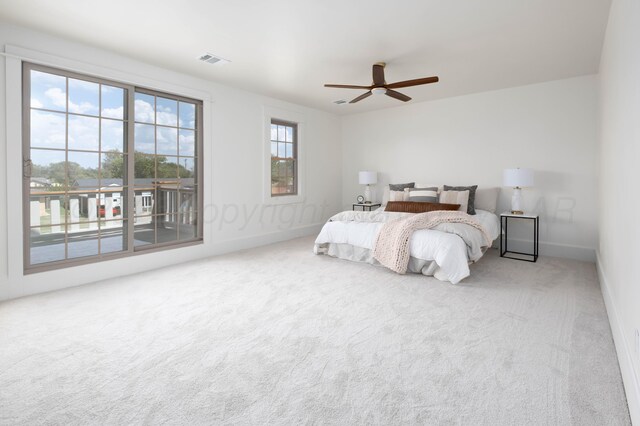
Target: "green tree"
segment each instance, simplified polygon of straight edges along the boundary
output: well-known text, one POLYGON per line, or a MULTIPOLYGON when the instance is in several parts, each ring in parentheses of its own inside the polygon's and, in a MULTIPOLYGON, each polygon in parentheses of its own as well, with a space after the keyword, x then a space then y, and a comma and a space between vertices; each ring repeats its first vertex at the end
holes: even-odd
POLYGON ((122 154, 116 151, 112 151, 105 153, 104 158, 102 164, 102 178, 124 179, 125 172, 124 157, 122 154))
MULTIPOLYGON (((135 151, 134 156, 134 172, 136 178, 155 178, 155 164, 154 157, 149 155, 145 155, 135 151)), ((162 157, 158 157, 159 160, 162 157)))
POLYGON ((79 179, 98 178, 98 168, 86 168, 75 162, 63 162, 54 163, 47 165, 41 165, 33 164, 31 176, 39 178, 49 179, 52 185, 51 190, 58 191, 67 187, 67 175, 69 179, 68 185, 73 185, 75 180, 79 179))
POLYGON ((289 184, 292 178, 293 174, 293 160, 289 159, 283 159, 272 155, 271 160, 271 181, 272 185, 285 186, 289 184))
MULTIPOLYGON (((136 178, 147 178, 151 179, 156 178, 189 178, 194 177, 192 172, 184 166, 173 162, 169 162, 166 156, 156 156, 135 152, 134 157, 134 173, 136 178), (157 177, 156 174, 156 166, 157 168, 157 177)), ((116 178, 123 179, 125 173, 124 166, 124 158, 122 154, 115 152, 108 152, 105 156, 102 166, 103 170, 103 177, 116 178)))

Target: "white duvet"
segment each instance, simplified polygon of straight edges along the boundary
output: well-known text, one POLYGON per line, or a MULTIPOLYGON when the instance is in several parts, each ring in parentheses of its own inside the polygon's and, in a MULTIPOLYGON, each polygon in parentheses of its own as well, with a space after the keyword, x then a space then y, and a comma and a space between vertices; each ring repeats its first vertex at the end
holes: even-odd
MULTIPOLYGON (((480 231, 467 224, 441 224, 435 229, 421 230, 414 232, 410 240, 410 254, 412 261, 424 266, 418 272, 434 276, 438 279, 456 284, 470 275, 469 262, 477 261, 482 255, 484 251, 480 249, 483 240, 480 231)), ((320 254, 327 253, 328 245, 346 245, 368 250, 372 250, 376 236, 384 222, 414 215, 410 213, 387 212, 380 210, 372 212, 359 212, 347 211, 334 215, 323 227, 315 242, 315 253, 320 254)), ((481 210, 476 210, 477 214, 472 217, 484 226, 489 236, 494 240, 499 236, 499 218, 494 214, 481 210)), ((366 261, 376 263, 370 255, 366 261)))

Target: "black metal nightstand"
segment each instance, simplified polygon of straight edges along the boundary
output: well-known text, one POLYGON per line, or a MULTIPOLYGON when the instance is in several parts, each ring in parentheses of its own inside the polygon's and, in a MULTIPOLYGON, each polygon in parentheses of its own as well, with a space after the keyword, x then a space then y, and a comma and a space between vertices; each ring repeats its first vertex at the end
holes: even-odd
POLYGON ((538 257, 539 243, 539 215, 533 214, 513 214, 509 212, 500 214, 500 256, 503 257, 512 259, 532 262, 536 262, 538 257), (532 220, 534 225, 533 230, 534 241, 533 253, 528 253, 512 251, 508 251, 508 223, 509 219, 515 219, 523 219, 532 220), (511 254, 529 257, 532 259, 517 257, 507 256, 507 254, 511 254))
POLYGON ((372 208, 377 208, 381 206, 381 204, 379 203, 354 203, 352 206, 352 210, 356 211, 356 207, 361 207, 363 212, 364 211, 372 211, 372 208))

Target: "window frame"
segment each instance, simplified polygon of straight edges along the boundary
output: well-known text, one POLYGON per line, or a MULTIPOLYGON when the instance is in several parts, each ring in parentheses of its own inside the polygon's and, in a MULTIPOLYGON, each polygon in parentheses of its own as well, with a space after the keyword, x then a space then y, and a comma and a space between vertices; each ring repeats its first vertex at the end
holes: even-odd
MULTIPOLYGON (((294 167, 293 168, 293 192, 280 193, 274 194, 273 191, 273 186, 271 186, 270 197, 276 197, 297 196, 299 192, 298 177, 298 123, 274 118, 271 118, 270 125, 282 126, 292 128, 292 146, 293 156, 292 158, 294 167)), ((283 143, 289 143, 287 142, 278 140, 274 141, 270 136, 270 142, 283 143)), ((273 165, 272 163, 270 172, 273 173, 273 165)))
POLYGON ((268 105, 263 107, 263 170, 263 204, 268 205, 299 204, 304 203, 306 194, 306 173, 305 150, 305 115, 301 112, 268 105), (290 125, 294 123, 297 127, 297 138, 295 146, 296 152, 296 170, 297 194, 290 194, 292 193, 271 195, 271 126, 272 120, 282 122, 290 125))
MULTIPOLYGON (((150 253, 198 245, 204 243, 204 229, 203 225, 204 209, 204 161, 203 100, 192 98, 106 78, 22 60, 21 69, 22 138, 21 143, 22 162, 22 200, 23 270, 24 275, 119 259, 150 253), (126 171, 123 178, 123 188, 126 187, 126 215, 122 220, 127 222, 126 231, 123 226, 123 238, 126 238, 126 248, 121 251, 60 260, 32 265, 30 258, 31 243, 30 238, 30 179, 25 172, 25 167, 31 156, 31 104, 30 100, 31 88, 31 70, 38 71, 75 79, 122 88, 126 91, 123 116, 125 146, 123 152, 127 159, 126 171), (194 178, 196 185, 197 208, 196 213, 196 237, 188 240, 152 244, 136 247, 134 243, 134 233, 135 229, 134 216, 135 180, 134 176, 135 156, 134 152, 135 148, 134 130, 135 124, 135 93, 143 93, 195 104, 196 121, 195 136, 195 156, 196 174, 194 178)), ((65 146, 65 158, 68 158, 69 147, 65 146)), ((65 114, 68 122, 69 111, 65 110, 65 114)), ((65 253, 66 249, 67 239, 65 232, 65 253)), ((68 140, 68 129, 64 140, 68 140)), ((67 99, 69 94, 67 89, 67 99)))

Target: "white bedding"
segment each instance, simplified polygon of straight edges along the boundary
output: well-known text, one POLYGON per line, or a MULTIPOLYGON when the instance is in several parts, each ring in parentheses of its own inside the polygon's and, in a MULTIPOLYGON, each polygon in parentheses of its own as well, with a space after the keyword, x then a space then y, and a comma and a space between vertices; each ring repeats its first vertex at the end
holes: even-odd
MULTIPOLYGON (((412 236, 410 242, 410 254, 412 258, 424 261, 432 261, 436 263, 436 268, 432 265, 422 268, 421 272, 455 284, 469 275, 469 262, 477 261, 482 255, 483 251, 472 249, 465 241, 481 238, 480 231, 470 226, 462 224, 447 224, 436 229, 418 230, 412 236), (455 231, 456 233, 444 232, 455 231)), ((395 219, 412 216, 411 213, 384 212, 380 209, 373 212, 358 212, 346 211, 333 216, 323 227, 315 242, 314 251, 318 254, 327 253, 327 245, 348 245, 363 249, 372 250, 377 233, 384 222, 395 219)), ((481 210, 477 210, 477 214, 472 217, 484 226, 490 237, 494 240, 499 236, 499 218, 494 214, 481 210)), ((376 263, 370 256, 369 263, 376 263)))

